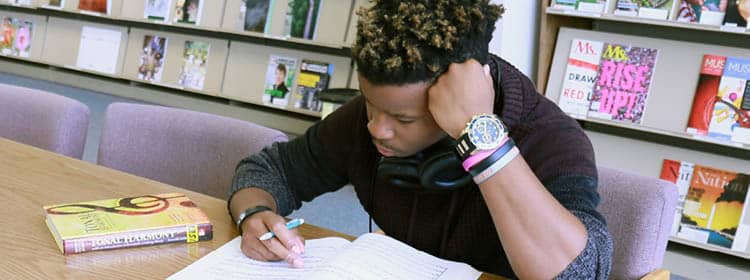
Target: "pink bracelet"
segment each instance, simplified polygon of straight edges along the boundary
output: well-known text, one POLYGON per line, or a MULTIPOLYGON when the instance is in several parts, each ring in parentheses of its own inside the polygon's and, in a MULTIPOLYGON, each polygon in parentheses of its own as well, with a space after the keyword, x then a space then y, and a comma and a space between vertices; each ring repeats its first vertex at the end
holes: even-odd
MULTIPOLYGON (((479 152, 473 155, 472 155, 465 160, 463 161, 462 165, 464 169, 468 172, 471 168, 472 167, 483 160, 489 156, 497 150, 497 147, 496 149, 488 150, 479 152)), ((503 144, 508 141, 509 137, 506 137, 503 141, 498 147, 502 147, 503 144)))

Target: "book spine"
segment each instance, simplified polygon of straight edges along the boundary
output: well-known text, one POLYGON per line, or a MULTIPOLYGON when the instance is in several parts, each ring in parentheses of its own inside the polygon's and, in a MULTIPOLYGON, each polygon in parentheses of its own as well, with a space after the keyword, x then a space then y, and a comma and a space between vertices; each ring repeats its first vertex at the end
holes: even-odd
POLYGON ((63 251, 64 255, 81 253, 93 251, 132 247, 161 244, 179 242, 193 243, 199 241, 211 240, 213 235, 212 224, 208 223, 202 224, 177 226, 173 227, 154 229, 139 231, 125 232, 62 240, 63 251))

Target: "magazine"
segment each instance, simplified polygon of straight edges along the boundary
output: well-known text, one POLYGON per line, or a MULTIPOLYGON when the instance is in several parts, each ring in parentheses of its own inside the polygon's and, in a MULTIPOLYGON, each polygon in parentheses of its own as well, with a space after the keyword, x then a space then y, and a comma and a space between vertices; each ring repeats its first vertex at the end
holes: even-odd
POLYGON ((727 6, 728 2, 734 2, 736 1, 716 0, 702 0, 700 1, 680 0, 678 11, 677 12, 676 21, 714 25, 719 25, 723 24, 726 12, 727 12, 727 6))
POLYGON ((700 75, 693 101, 686 131, 691 134, 702 135, 708 135, 708 129, 713 113, 714 106, 716 102, 716 97, 719 92, 719 87, 721 79, 726 63, 726 57, 724 56, 706 54, 703 58, 700 75))
POLYGON ((26 20, 17 18, 5 17, 2 21, 2 25, 0 25, 0 31, 2 35, 2 39, 0 42, 0 54, 5 55, 23 57, 29 57, 30 55, 32 44, 32 39, 34 26, 33 22, 26 20))
POLYGON ((628 46, 610 43, 606 43, 603 47, 597 82, 594 88, 588 116, 610 120, 624 121, 635 124, 641 124, 646 107, 658 55, 658 49, 628 46))
POLYGON ((30 5, 32 4, 32 0, 10 0, 7 2, 13 5, 30 5))
POLYGON ((615 15, 634 16, 656 19, 660 19, 664 20, 669 19, 674 4, 674 0, 617 0, 614 12, 615 15))
POLYGON ((750 144, 750 105, 748 101, 750 98, 750 59, 731 57, 727 57, 726 63, 719 87, 708 129, 708 137, 724 141, 729 141, 747 144, 750 144))
POLYGON ((82 11, 100 14, 109 14, 111 4, 109 0, 79 0, 78 9, 82 11))
POLYGON ((115 75, 119 56, 119 52, 122 36, 121 31, 88 26, 83 26, 82 28, 76 66, 85 69, 115 75))
POLYGON ((144 80, 158 82, 160 82, 162 77, 164 62, 166 57, 167 41, 168 38, 150 35, 145 35, 142 46, 142 51, 138 68, 138 78, 144 80))
POLYGON ((240 16, 240 21, 244 27, 240 28, 249 31, 267 33, 271 15, 272 0, 242 0, 242 5, 240 9, 241 13, 240 16))
POLYGON ((46 223, 60 250, 65 255, 93 251, 176 242, 185 242, 189 243, 212 239, 213 227, 205 213, 183 194, 179 193, 165 193, 167 194, 149 195, 45 206, 46 223))
POLYGON ((210 44, 206 42, 194 41, 187 40, 185 44, 183 52, 183 64, 180 70, 178 81, 179 84, 187 88, 199 90, 203 90, 207 73, 207 69, 206 67, 210 51, 210 44))
POLYGON ((706 244, 716 245, 730 249, 735 237, 746 200, 750 181, 749 175, 695 164, 689 189, 685 198, 681 222, 678 237, 706 244))
POLYGON ((297 81, 296 93, 294 95, 294 108, 303 109, 313 111, 320 112, 322 108, 322 102, 319 100, 318 95, 323 90, 327 89, 332 75, 334 66, 329 63, 306 60, 302 60, 300 67, 300 72, 297 81))
POLYGON ((145 18, 151 20, 166 22, 168 18, 169 14, 169 9, 171 0, 146 0, 145 14, 145 18))
POLYGON ((203 4, 206 1, 196 0, 176 0, 174 19, 174 23, 182 23, 198 25, 200 24, 200 19, 202 14, 203 4))
POLYGON ((322 0, 288 0, 288 5, 284 25, 284 35, 293 37, 311 40, 315 38, 317 31, 317 25, 319 18, 319 14, 321 7, 322 0))
POLYGON ((268 63, 263 94, 262 99, 263 103, 276 106, 283 107, 287 107, 290 97, 290 90, 295 79, 297 60, 296 58, 284 57, 275 55, 271 55, 268 63))
POLYGON ((600 62, 604 43, 596 41, 575 39, 572 42, 568 61, 558 105, 564 112, 576 118, 585 119, 589 110, 591 100, 592 92, 597 81, 600 62))
POLYGON ((677 186, 678 192, 678 199, 670 235, 676 237, 679 230, 686 196, 689 189, 693 174, 694 164, 690 162, 666 159, 664 159, 660 177, 662 179, 673 183, 677 186))
POLYGON ((551 0, 550 6, 554 8, 568 10, 577 10, 582 12, 597 13, 602 13, 605 11, 608 0, 551 0))

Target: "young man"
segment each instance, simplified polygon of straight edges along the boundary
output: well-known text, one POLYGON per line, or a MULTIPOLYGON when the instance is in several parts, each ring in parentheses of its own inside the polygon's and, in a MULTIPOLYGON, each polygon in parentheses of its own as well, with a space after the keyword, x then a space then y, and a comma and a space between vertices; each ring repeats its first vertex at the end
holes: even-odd
POLYGON ((229 209, 242 231, 242 250, 250 258, 261 260, 285 259, 293 266, 303 266, 300 255, 305 250, 302 240, 296 233, 285 228, 283 216, 323 193, 337 190, 349 182, 354 186, 360 201, 377 224, 389 235, 425 252, 447 259, 469 263, 477 269, 509 277, 532 278, 608 278, 613 245, 603 218, 595 209, 598 203, 597 174, 592 146, 578 124, 536 91, 530 80, 502 59, 487 53, 495 22, 503 12, 502 6, 490 5, 488 0, 420 0, 415 1, 374 1, 371 9, 360 11, 357 40, 352 52, 357 65, 362 96, 357 97, 311 128, 305 134, 287 143, 278 143, 242 161, 237 168, 229 209), (453 191, 417 191, 385 184, 374 184, 380 158, 407 157, 419 153, 445 137, 456 139, 462 148, 456 150, 465 168, 471 171, 474 182, 453 191), (278 237, 261 243, 257 237, 271 229, 278 237))

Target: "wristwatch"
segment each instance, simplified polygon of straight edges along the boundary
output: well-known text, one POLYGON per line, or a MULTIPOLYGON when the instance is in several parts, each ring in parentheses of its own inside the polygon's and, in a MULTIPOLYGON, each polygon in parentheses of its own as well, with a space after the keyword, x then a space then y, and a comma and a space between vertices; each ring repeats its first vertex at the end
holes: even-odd
POLYGON ((501 120, 495 114, 482 114, 474 116, 468 123, 466 127, 457 141, 456 151, 463 161, 476 152, 495 149, 499 147, 507 136, 507 131, 501 120))

